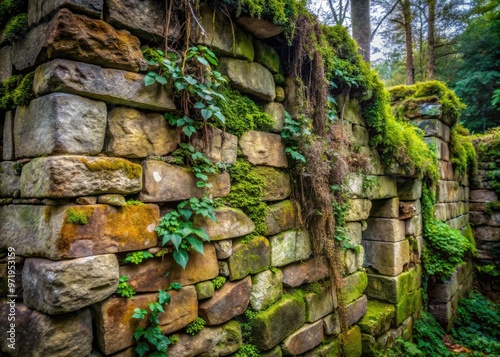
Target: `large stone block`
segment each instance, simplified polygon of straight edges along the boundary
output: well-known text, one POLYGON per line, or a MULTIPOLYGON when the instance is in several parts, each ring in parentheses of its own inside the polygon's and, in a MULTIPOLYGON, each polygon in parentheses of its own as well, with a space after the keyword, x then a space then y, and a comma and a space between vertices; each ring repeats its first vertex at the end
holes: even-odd
POLYGON ((483 202, 498 201, 498 196, 495 192, 488 190, 483 190, 485 189, 481 190, 471 190, 470 193, 470 201, 473 202, 483 202))
POLYGON ((6 46, 1 48, 0 49, 0 82, 4 81, 12 75, 12 47, 10 46, 6 46))
POLYGON ((353 248, 345 250, 344 258, 344 262, 345 270, 346 274, 351 274, 363 267, 364 259, 364 248, 361 244, 353 248))
POLYGON ((372 206, 372 202, 367 199, 351 199, 349 207, 345 216, 345 220, 348 222, 359 221, 366 220, 370 215, 370 211, 372 206))
POLYGON ((132 158, 143 158, 149 156, 163 156, 173 151, 177 146, 179 139, 179 135, 177 130, 169 127, 162 115, 151 113, 144 113, 132 108, 120 107, 115 107, 109 112, 108 117, 107 140, 106 151, 110 156, 114 156, 132 158))
POLYGON ((65 92, 105 101, 109 103, 157 111, 170 111, 175 109, 175 105, 165 88, 158 83, 148 86, 144 86, 144 75, 111 68, 104 68, 91 64, 60 59, 55 59, 38 67, 35 72, 33 88, 37 95, 42 95, 54 92, 65 92))
MULTIPOLYGON (((204 193, 203 189, 197 187, 196 184, 197 179, 189 168, 182 167, 155 160, 148 160, 143 163, 144 171, 144 187, 139 196, 141 201, 146 202, 161 202, 180 201, 194 197, 201 198, 204 193)), ((229 174, 224 173, 210 177, 208 181, 212 185, 209 190, 213 197, 219 197, 227 195, 230 189, 230 185, 229 174)))
POLYGON ((244 279, 236 282, 226 282, 220 289, 215 291, 213 295, 210 299, 203 302, 199 305, 199 315, 206 321, 208 325, 218 325, 228 321, 234 317, 242 314, 248 308, 252 283, 250 276, 244 279))
POLYGON ((328 315, 331 314, 338 305, 337 297, 335 289, 333 289, 328 285, 324 285, 317 291, 304 294, 304 300, 306 304, 306 322, 315 322, 328 315))
POLYGON ((364 240, 368 240, 390 242, 397 242, 401 241, 405 239, 405 223, 396 219, 376 218, 369 218, 367 221, 367 228, 362 234, 364 240))
POLYGON ((199 138, 193 139, 193 144, 197 150, 205 154, 209 160, 215 163, 221 163, 234 165, 237 159, 238 141, 237 136, 228 133, 212 126, 208 126, 206 133, 209 139, 199 138))
POLYGON ((312 255, 312 249, 310 239, 307 231, 300 231, 287 231, 269 238, 271 249, 271 265, 277 267, 283 266, 295 262, 307 259, 312 255))
POLYGON ((401 325, 405 320, 414 314, 419 315, 422 308, 422 292, 420 288, 412 292, 407 292, 403 298, 395 307, 395 312, 394 325, 397 326, 401 325))
POLYGON ((417 119, 411 121, 412 124, 418 127, 424 131, 426 137, 436 137, 445 141, 445 142, 449 142, 450 138, 450 130, 449 126, 445 124, 441 121, 436 119, 417 119))
POLYGON ((86 309, 71 313, 55 316, 50 316, 28 308, 24 304, 17 302, 15 308, 15 350, 8 347, 8 320, 10 312, 10 306, 6 303, 2 303, 0 310, 0 318, 4 322, 0 334, 1 338, 0 342, 1 350, 2 351, 13 357, 29 357, 48 356, 55 357, 86 356, 92 351, 92 320, 90 311, 86 309))
POLYGON ((500 226, 500 212, 494 212, 490 215, 486 213, 482 212, 471 211, 469 214, 470 221, 477 227, 475 228, 480 228, 476 226, 479 226, 484 225, 492 227, 496 227, 500 226))
POLYGON ((13 134, 14 118, 14 111, 9 111, 5 113, 3 125, 3 132, 1 133, 3 138, 2 147, 2 154, 3 160, 14 160, 15 157, 14 152, 14 138, 13 134))
POLYGON ((345 181, 349 191, 349 195, 354 198, 368 198, 374 200, 384 199, 396 197, 398 193, 397 188, 396 181, 393 177, 384 176, 364 175, 356 173, 351 173, 346 176, 345 181))
POLYGON ((252 276, 252 288, 250 298, 250 305, 254 311, 259 311, 264 309, 281 299, 283 294, 283 272, 278 269, 272 270, 267 270, 252 276))
POLYGON ((287 287, 298 287, 304 284, 316 282, 329 277, 329 267, 325 258, 312 258, 308 260, 288 265, 282 269, 283 273, 283 284, 287 287))
POLYGON ((451 277, 444 282, 438 281, 433 281, 429 282, 428 288, 428 292, 429 304, 435 305, 438 304, 445 304, 449 302, 458 290, 460 283, 458 279, 458 274, 456 269, 451 277))
POLYGON ((285 199, 289 197, 291 193, 291 188, 290 175, 285 171, 265 166, 258 166, 253 169, 253 172, 260 176, 263 180, 264 183, 262 188, 263 198, 264 201, 276 201, 285 199))
POLYGON ((473 229, 475 237, 477 241, 481 241, 500 242, 500 227, 484 226, 480 226, 478 227, 474 227, 473 229))
POLYGON ((90 16, 99 18, 102 16, 103 6, 103 0, 30 0, 28 4, 28 23, 30 26, 39 22, 40 20, 48 15, 55 13, 60 7, 65 7, 79 13, 84 13, 90 16))
MULTIPOLYGON (((214 279, 219 273, 219 268, 215 248, 212 243, 204 243, 204 255, 194 250, 190 251, 188 255, 189 260, 185 270, 178 264, 172 261, 173 269, 170 270, 169 283, 178 282, 185 286, 188 285, 192 285, 202 281, 214 279)), ((172 256, 166 258, 172 260, 172 256)))
POLYGON ((422 215, 418 214, 420 215, 416 215, 405 221, 405 235, 409 235, 418 236, 422 235, 423 228, 422 215))
POLYGON ((360 321, 359 320, 359 325, 362 331, 371 335, 376 336, 380 335, 383 332, 387 331, 390 327, 394 317, 395 309, 394 305, 382 302, 375 300, 369 300, 367 305, 367 309, 366 313, 360 321))
POLYGON ((424 137, 424 139, 423 139, 428 146, 436 153, 437 157, 439 160, 448 161, 450 160, 450 152, 449 147, 447 142, 436 137, 424 137))
POLYGON ((108 193, 129 194, 135 193, 141 190, 142 166, 120 158, 80 156, 53 156, 51 157, 43 157, 34 159, 23 167, 21 178, 21 197, 52 198, 60 198, 75 197, 108 193))
POLYGON ((227 75, 232 86, 241 92, 251 95, 263 100, 269 101, 273 101, 276 96, 274 79, 270 71, 266 68, 258 63, 229 58, 221 58, 219 61, 219 66, 223 74, 227 75))
POLYGON ((106 106, 104 102, 97 101, 71 94, 61 93, 54 93, 32 100, 28 106, 17 107, 14 124, 15 146, 16 158, 45 156, 43 155, 66 154, 95 155, 102 151, 106 127, 106 106))
POLYGON ((55 260, 63 259, 78 258, 87 256, 145 249, 155 246, 157 242, 155 228, 158 224, 159 210, 157 206, 153 205, 128 206, 120 208, 106 205, 68 206, 43 206, 21 205, 0 206, 0 229, 3 233, 0 237, 0 247, 5 248, 9 246, 14 247, 18 255, 44 257, 55 260), (71 223, 71 217, 78 219, 78 223, 71 223))
POLYGON ((285 117, 285 108, 281 103, 271 102, 265 104, 262 109, 265 113, 269 114, 273 121, 271 131, 279 133, 283 130, 285 117))
POLYGON ((438 99, 434 97, 428 100, 407 100, 405 103, 405 116, 411 119, 429 118, 433 118, 442 119, 442 104, 438 102, 438 99))
POLYGON ((384 218, 399 218, 399 198, 395 198, 376 200, 372 201, 371 217, 384 218))
POLYGON ((368 297, 371 298, 396 304, 402 301, 405 295, 418 289, 421 284, 421 266, 417 265, 416 267, 395 277, 384 276, 373 274, 368 274, 368 285, 365 292, 368 297))
MULTIPOLYGON (((421 205, 419 200, 415 200, 417 201, 400 201, 399 204, 399 217, 397 217, 401 220, 407 219, 413 217, 413 216, 421 213, 421 205)), ((437 205, 434 205, 435 209, 436 209, 437 205)))
POLYGON ((161 258, 147 259, 139 264, 131 264, 120 266, 119 271, 121 276, 128 276, 128 283, 133 287, 136 292, 156 292, 160 289, 165 290, 168 288, 170 279, 164 275, 172 268, 172 259, 165 259, 161 258))
POLYGON ((347 314, 347 322, 348 326, 351 326, 358 322, 366 313, 367 311, 367 304, 368 300, 366 296, 367 295, 362 295, 360 298, 351 303, 346 306, 347 314))
POLYGON ((284 355, 292 355, 294 356, 299 355, 317 346, 322 342, 323 338, 323 325, 322 321, 318 321, 311 324, 307 324, 286 338, 281 345, 282 349, 284 355))
POLYGON ((454 181, 446 181, 440 180, 438 182, 436 196, 436 200, 438 203, 445 202, 454 202, 459 201, 459 196, 458 198, 459 190, 459 186, 458 182, 454 181))
POLYGON ((392 242, 366 241, 362 241, 365 253, 365 267, 370 267, 376 270, 381 274, 385 275, 396 276, 402 273, 404 266, 410 262, 410 248, 408 239, 393 243, 392 242))
POLYGON ((20 177, 17 173, 15 169, 16 162, 6 161, 0 163, 0 197, 13 197, 20 189, 20 177))
POLYGON ((349 239, 352 244, 356 246, 356 245, 360 245, 362 241, 362 234, 363 228, 361 223, 355 222, 347 222, 344 227, 344 230, 346 235, 349 239))
MULTIPOLYGON (((136 308, 147 309, 149 303, 157 301, 159 294, 139 294, 134 296, 134 299, 114 297, 109 298, 95 305, 94 304, 95 314, 97 342, 101 351, 108 355, 126 348, 133 345, 135 342, 133 335, 136 328, 141 327, 145 328, 149 322, 145 319, 134 319, 132 316, 136 308)), ((172 290, 168 292, 171 296, 171 303, 163 305, 165 312, 159 314, 159 323, 163 333, 168 334, 186 326, 197 318, 198 314, 198 303, 195 286, 187 286, 177 291, 172 290)))
POLYGON ((215 241, 244 236, 254 231, 255 227, 254 223, 247 216, 244 212, 238 209, 227 207, 221 207, 214 210, 216 220, 214 222, 209 218, 200 216, 196 216, 194 220, 194 225, 198 228, 204 229, 209 236, 211 241, 215 241))
POLYGON ((244 239, 240 239, 233 244, 233 254, 228 260, 230 276, 230 280, 238 280, 250 274, 255 274, 268 268, 270 264, 270 244, 266 237, 260 236, 256 236, 248 242, 244 239))
POLYGON ((255 37, 259 39, 266 39, 277 35, 283 32, 283 27, 275 25, 269 21, 262 19, 250 16, 239 16, 236 22, 244 29, 255 37))
POLYGON ((300 296, 295 296, 286 295, 282 300, 257 315, 252 321, 252 337, 257 347, 263 350, 268 350, 272 348, 292 333, 304 325, 305 321, 305 304, 300 296))
POLYGON ((422 181, 417 179, 400 179, 397 181, 398 191, 398 195, 401 200, 416 200, 420 199, 422 192, 422 181))
POLYGON ((272 235, 277 234, 283 231, 288 230, 297 226, 302 222, 302 219, 299 204, 295 201, 287 200, 268 206, 268 210, 265 218, 265 222, 267 229, 267 234, 272 235))
POLYGON ((285 146, 280 136, 276 134, 266 133, 252 130, 244 133, 240 139, 239 144, 245 157, 247 158, 249 162, 255 165, 263 165, 282 168, 286 168, 288 165, 285 150, 285 146))
POLYGON ((367 287, 368 283, 367 275, 365 271, 360 271, 353 274, 347 276, 342 279, 342 286, 341 292, 344 303, 348 304, 360 298, 367 287))
POLYGON ((61 261, 53 261, 45 259, 34 258, 26 259, 24 263, 23 278, 24 295, 23 300, 27 306, 38 311, 52 315, 75 311, 105 299, 117 290, 119 276, 118 261, 114 254, 108 254, 61 261))

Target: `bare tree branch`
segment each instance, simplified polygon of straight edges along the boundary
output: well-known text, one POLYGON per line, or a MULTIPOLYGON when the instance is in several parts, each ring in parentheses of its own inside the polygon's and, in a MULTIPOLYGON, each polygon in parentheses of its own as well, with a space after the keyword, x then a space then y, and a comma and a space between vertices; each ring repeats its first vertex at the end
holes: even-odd
POLYGON ((383 17, 378 23, 375 28, 371 35, 371 39, 372 41, 377 31, 385 19, 394 11, 396 7, 400 2, 400 0, 396 0, 392 7, 383 17))

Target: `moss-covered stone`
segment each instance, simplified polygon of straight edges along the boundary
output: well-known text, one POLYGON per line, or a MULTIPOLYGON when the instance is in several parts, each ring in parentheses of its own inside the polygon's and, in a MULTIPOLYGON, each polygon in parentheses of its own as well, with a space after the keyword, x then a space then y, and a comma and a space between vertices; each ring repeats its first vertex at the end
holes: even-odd
POLYGON ((209 218, 196 215, 194 223, 196 227, 203 228, 209 236, 211 241, 215 241, 244 236, 253 232, 255 228, 254 223, 246 216, 244 212, 238 209, 229 207, 221 207, 214 210, 216 220, 214 221, 209 218))
POLYGON ((395 326, 399 326, 410 316, 415 313, 419 314, 422 309, 422 295, 421 288, 410 293, 407 293, 405 297, 396 305, 395 312, 395 317, 394 322, 395 326))
POLYGON ((214 285, 209 281, 204 281, 206 282, 201 282, 195 285, 198 300, 201 300, 209 298, 213 296, 215 289, 214 290, 214 285))
POLYGON ((362 331, 370 334, 376 336, 389 329, 394 317, 395 313, 395 309, 394 305, 386 303, 381 302, 376 300, 369 300, 368 302, 366 314, 363 317, 358 323, 362 331))
POLYGON ((308 259, 312 253, 312 249, 310 239, 307 231, 298 231, 287 231, 274 236, 270 237, 271 251, 271 265, 277 267, 283 266, 298 261, 308 259))
POLYGON ((368 284, 368 279, 367 275, 365 271, 359 271, 342 279, 342 298, 344 303, 348 304, 361 297, 366 288, 368 284))
POLYGON ((399 303, 404 298, 407 293, 414 291, 420 287, 421 283, 421 277, 422 273, 421 266, 417 265, 416 267, 395 277, 392 277, 374 274, 368 274, 368 286, 366 290, 366 293, 369 297, 389 302, 395 304, 399 303))
POLYGON ((255 274, 268 268, 270 264, 270 243, 264 236, 254 236, 248 243, 245 238, 240 239, 233 244, 233 255, 228 259, 230 275, 230 280, 237 280, 243 278, 249 274, 255 274))
POLYGON ((361 332, 359 326, 356 325, 350 329, 345 335, 344 346, 345 357, 360 357, 362 353, 362 345, 361 332))
POLYGON ((298 203, 294 202, 295 201, 286 200, 273 205, 269 205, 269 209, 267 213, 265 218, 265 222, 267 227, 268 234, 271 235, 277 234, 283 231, 296 227, 301 221, 300 209, 298 209, 298 203))
POLYGON ((285 199, 290 195, 291 191, 290 177, 288 173, 271 167, 263 166, 258 166, 254 168, 254 172, 263 180, 264 184, 262 188, 263 194, 263 199, 266 201, 275 201, 285 199))
POLYGON ((304 294, 304 300, 306 303, 306 322, 314 322, 327 315, 333 312, 334 309, 337 305, 337 298, 334 290, 333 296, 329 285, 318 285, 318 291, 310 292, 304 294))
POLYGON ((280 73, 280 59, 276 51, 269 45, 265 43, 258 40, 254 40, 255 58, 255 62, 259 63, 267 68, 274 74, 280 73))

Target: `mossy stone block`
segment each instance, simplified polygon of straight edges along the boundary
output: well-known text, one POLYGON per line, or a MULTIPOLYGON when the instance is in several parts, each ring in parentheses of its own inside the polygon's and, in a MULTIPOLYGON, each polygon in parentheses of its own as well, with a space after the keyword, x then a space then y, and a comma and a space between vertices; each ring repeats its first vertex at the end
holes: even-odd
POLYGON ((345 338, 345 348, 344 353, 345 351, 344 357, 360 357, 362 354, 362 344, 361 331, 359 326, 355 325, 346 333, 345 338))
POLYGON ((312 249, 310 239, 307 231, 294 230, 290 231, 287 231, 274 236, 270 237, 271 251, 271 265, 277 267, 283 266, 295 262, 307 259, 312 255, 312 249))
POLYGON ((421 284, 422 267, 418 264, 416 267, 395 277, 392 277, 374 274, 368 274, 368 286, 366 290, 366 293, 369 297, 389 302, 395 304, 399 303, 408 293, 417 290, 421 284))
POLYGON ((394 322, 395 326, 399 326, 409 317, 414 313, 419 313, 422 308, 422 299, 421 288, 410 293, 407 293, 405 297, 401 301, 401 302, 396 305, 394 322))
POLYGON ((273 205, 269 205, 269 209, 267 213, 265 218, 265 222, 267 229, 268 234, 271 235, 277 234, 283 231, 294 228, 296 226, 301 222, 300 209, 298 208, 298 204, 290 200, 286 200, 273 205))
POLYGON ((209 298, 213 296, 214 292, 214 285, 209 281, 204 281, 206 282, 201 282, 195 285, 198 300, 201 300, 209 298))
POLYGON ((283 356, 282 351, 280 346, 276 346, 276 347, 269 351, 261 353, 260 356, 263 357, 281 357, 283 356))
POLYGON ((257 236, 248 242, 243 238, 233 243, 233 254, 228 261, 229 264, 230 280, 236 280, 241 279, 250 274, 255 274, 265 270, 270 266, 270 243, 264 236, 257 236))
POLYGON ((291 190, 290 175, 285 171, 277 169, 272 167, 262 166, 256 166, 253 171, 263 179, 264 185, 262 188, 263 196, 263 201, 276 201, 285 199, 291 194, 291 190))
POLYGON ((304 299, 306 303, 306 322, 314 322, 329 314, 331 314, 337 305, 337 298, 335 292, 332 296, 332 291, 329 286, 321 286, 320 291, 308 293, 304 294, 304 299))
POLYGON ((260 41, 256 40, 254 42, 255 58, 255 62, 259 63, 270 70, 274 74, 280 73, 280 60, 279 56, 272 46, 260 41))
POLYGON ((375 300, 369 300, 368 302, 366 314, 363 317, 358 323, 362 331, 370 334, 376 336, 389 329, 395 314, 395 309, 394 305, 387 303, 382 302, 375 300))
POLYGON ((362 296, 368 284, 368 279, 367 275, 365 271, 360 271, 353 274, 343 278, 342 283, 343 288, 342 289, 342 298, 345 303, 348 304, 356 300, 362 296))

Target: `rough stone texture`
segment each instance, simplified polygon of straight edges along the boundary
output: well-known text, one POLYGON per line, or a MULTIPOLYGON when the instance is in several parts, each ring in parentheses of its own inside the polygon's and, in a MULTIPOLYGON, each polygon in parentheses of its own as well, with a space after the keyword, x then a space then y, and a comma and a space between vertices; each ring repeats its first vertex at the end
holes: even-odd
POLYGON ((376 200, 372 201, 372 209, 370 213, 371 217, 386 218, 399 218, 399 207, 400 203, 398 198, 390 198, 392 199, 376 200))
POLYGON ((96 65, 60 59, 55 59, 38 67, 35 72, 33 88, 37 96, 53 92, 65 92, 105 101, 109 103, 157 111, 168 111, 175 110, 175 105, 165 88, 158 83, 148 86, 144 86, 144 75, 116 69, 102 68, 96 65))
POLYGON ((498 196, 495 192, 487 190, 471 190, 470 193, 470 202, 485 202, 496 201, 498 200, 498 196))
POLYGON ((286 265, 298 261, 307 259, 311 256, 312 252, 311 244, 309 236, 306 231, 287 231, 269 238, 271 249, 271 265, 277 267, 286 265))
POLYGON ((305 303, 300 297, 290 296, 286 296, 281 300, 256 316, 252 322, 252 337, 257 347, 263 350, 269 350, 275 346, 286 337, 304 325, 305 321, 305 303))
POLYGON ((422 215, 418 214, 420 215, 416 215, 409 219, 405 221, 405 235, 411 235, 418 236, 422 235, 422 228, 423 230, 422 223, 422 215))
POLYGON ((270 244, 266 237, 258 236, 253 238, 250 242, 239 240, 233 243, 233 254, 228 261, 229 265, 230 277, 231 280, 238 280, 250 274, 254 274, 262 271, 268 268, 270 264, 270 244))
POLYGON ((460 191, 460 187, 457 181, 448 181, 440 180, 437 185, 436 200, 438 203, 443 202, 455 202, 460 200, 459 195, 460 191))
POLYGON ((283 284, 287 287, 298 287, 304 284, 316 282, 329 277, 329 269, 327 261, 321 258, 312 258, 305 261, 292 264, 286 266, 282 269, 283 273, 283 284))
POLYGON ((365 292, 367 296, 371 298, 396 304, 402 301, 405 295, 418 289, 421 284, 421 268, 419 264, 416 267, 395 277, 391 277, 373 274, 368 274, 368 286, 365 292))
POLYGON ((474 233, 476 240, 481 241, 500 242, 500 227, 482 226, 478 226, 480 227, 474 227, 474 233))
POLYGON ((267 133, 251 130, 243 134, 239 141, 239 144, 245 157, 247 158, 249 162, 255 165, 263 165, 282 168, 286 168, 288 165, 285 150, 285 146, 280 136, 276 134, 267 133))
POLYGON ((98 198, 97 202, 101 204, 108 204, 113 206, 122 207, 126 205, 127 204, 124 196, 116 194, 109 194, 105 195, 100 195, 98 198))
MULTIPOLYGON (((196 179, 190 169, 154 160, 148 160, 143 163, 144 171, 144 187, 140 194, 139 199, 144 202, 162 202, 179 201, 195 197, 201 198, 205 192, 196 186, 196 179)), ((223 173, 215 176, 209 177, 209 181, 212 185, 209 190, 213 197, 219 197, 227 195, 230 189, 230 185, 229 174, 223 173)))
POLYGON ((177 146, 179 139, 179 135, 177 130, 169 127, 162 115, 151 113, 143 113, 135 109, 123 107, 115 107, 108 114, 107 140, 106 151, 111 156, 115 156, 131 158, 141 158, 149 156, 163 156, 173 151, 177 146))
POLYGON ((62 198, 111 193, 130 194, 140 191, 141 187, 142 170, 141 166, 120 158, 75 156, 53 156, 34 159, 23 167, 21 178, 21 197, 50 198, 62 198))
POLYGON ((251 95, 263 100, 269 101, 273 101, 276 96, 274 79, 270 71, 258 63, 235 59, 227 58, 221 58, 219 61, 219 66, 223 74, 227 75, 232 86, 241 92, 251 95))
POLYGON ((428 289, 428 296, 430 304, 445 304, 450 301, 457 291, 459 287, 460 283, 458 279, 458 274, 456 269, 455 271, 449 279, 444 282, 433 282, 429 284, 428 289))
POLYGON ((195 285, 198 300, 203 300, 212 297, 215 291, 214 285, 209 281, 204 281, 206 282, 201 282, 195 285))
POLYGON ((28 6, 28 23, 30 26, 39 22, 44 17, 57 11, 61 7, 65 7, 79 13, 84 13, 93 17, 101 17, 103 9, 103 0, 30 0, 28 6))
POLYGON ((426 137, 434 136, 447 142, 449 142, 450 136, 450 128, 445 124, 441 121, 436 119, 418 119, 416 120, 412 120, 411 123, 416 126, 423 130, 424 130, 426 137))
POLYGON ((396 326, 402 325, 402 322, 415 313, 419 315, 422 308, 422 296, 421 289, 418 289, 410 293, 407 293, 400 303, 397 304, 395 308, 395 318, 394 322, 396 326))
POLYGON ((58 154, 72 154, 95 155, 101 152, 104 142, 104 136, 106 128, 106 106, 104 102, 97 101, 70 94, 60 93, 54 93, 32 100, 28 106, 17 107, 14 124, 15 148, 16 158, 31 157, 58 154))
POLYGON ((0 341, 1 351, 8 352, 11 357, 35 357, 42 356, 61 357, 86 356, 92 351, 92 320, 90 311, 86 309, 75 312, 57 316, 46 315, 30 309, 17 300, 15 308, 15 317, 16 349, 12 349, 8 348, 7 331, 7 324, 10 305, 3 303, 0 309, 0 317, 2 321, 5 321, 0 333, 1 339, 0 341))
POLYGON ((97 203, 97 196, 88 196, 84 197, 78 197, 75 201, 75 203, 83 205, 93 205, 97 203))
POLYGON ((280 71, 280 58, 275 49, 266 43, 256 40, 255 42, 254 40, 255 57, 254 61, 262 65, 268 69, 274 74, 279 73, 280 71))
POLYGON ((172 267, 172 259, 155 258, 153 259, 147 259, 139 264, 131 264, 120 266, 120 276, 128 276, 128 283, 133 287, 136 292, 156 292, 160 289, 167 290, 170 280, 165 276, 165 272, 169 271, 172 267))
POLYGON ((327 335, 338 335, 340 332, 340 322, 338 312, 333 313, 335 314, 331 314, 322 319, 324 327, 324 333, 327 335))
POLYGON ((391 242, 396 242, 401 241, 405 239, 405 223, 396 219, 376 218, 369 218, 367 221, 367 229, 363 233, 363 240, 369 240, 391 242))
POLYGON ((323 338, 323 325, 322 321, 318 321, 311 324, 307 324, 295 332, 285 339, 281 345, 282 349, 284 355, 293 355, 293 356, 301 354, 315 347, 320 344, 323 338))
POLYGON ((52 315, 75 311, 105 299, 117 290, 119 276, 118 261, 114 254, 108 254, 61 261, 57 262, 45 259, 33 258, 25 260, 23 272, 24 303, 29 307, 38 311, 52 315))
POLYGON ((44 23, 32 29, 26 34, 24 36, 22 41, 18 41, 14 43, 12 53, 12 62, 16 70, 20 71, 29 68, 31 69, 35 64, 41 62, 37 58, 43 48, 43 46, 46 42, 49 24, 44 23))
POLYGON ((367 310, 367 304, 368 300, 366 296, 367 295, 362 295, 360 298, 351 303, 346 306, 347 312, 347 322, 348 326, 351 326, 357 322, 366 314, 367 310))
POLYGON ((348 304, 360 298, 367 287, 368 281, 367 275, 365 271, 360 271, 345 277, 342 280, 342 288, 341 292, 345 303, 348 304))
POLYGON ((189 260, 185 270, 182 267, 176 263, 173 262, 173 258, 169 254, 168 258, 171 262, 173 269, 169 269, 170 273, 169 278, 169 284, 173 282, 178 282, 185 286, 195 284, 202 281, 213 279, 219 275, 219 268, 215 249, 212 243, 204 243, 204 254, 201 254, 193 250, 188 253, 189 260))
POLYGON ((275 25, 268 21, 254 17, 246 16, 240 16, 236 22, 244 29, 255 37, 259 39, 266 39, 277 35, 283 32, 283 28, 279 26, 275 25))
POLYGON ((350 196, 354 198, 368 198, 374 200, 396 197, 398 195, 396 181, 394 178, 385 176, 363 175, 356 173, 351 173, 346 176, 345 182, 348 187, 350 196))
POLYGON ((319 320, 327 315, 332 313, 337 305, 337 298, 335 290, 333 290, 327 285, 321 287, 321 291, 313 292, 304 294, 304 300, 306 304, 306 322, 314 322, 319 320))
POLYGON ((346 222, 349 222, 365 220, 369 217, 372 204, 371 200, 363 199, 352 199, 351 201, 345 217, 346 222))
POLYGON ((232 240, 230 239, 226 239, 228 240, 217 241, 213 242, 216 250, 217 258, 220 259, 225 259, 230 257, 233 253, 232 244, 232 240))
POLYGON ((440 175, 439 177, 444 180, 452 180, 454 179, 453 166, 451 162, 449 161, 445 161, 439 160, 438 163, 438 167, 440 175))
POLYGON ((265 218, 265 222, 267 229, 267 234, 272 235, 277 234, 283 231, 296 227, 302 221, 301 216, 300 208, 298 206, 298 202, 289 200, 287 200, 268 206, 269 210, 268 210, 265 218))
POLYGON ((153 0, 106 0, 106 21, 115 28, 122 28, 127 30, 137 36, 148 39, 155 39, 160 42, 164 36, 165 18, 165 3, 153 0))
POLYGON ((252 287, 252 279, 249 277, 236 282, 226 282, 220 289, 215 291, 211 299, 203 302, 199 305, 199 316, 203 318, 206 321, 207 325, 218 325, 228 321, 234 317, 243 313, 248 307, 250 298, 250 294, 252 287))
POLYGON ((450 159, 450 153, 448 145, 448 143, 436 137, 424 137, 424 143, 425 141, 428 146, 435 148, 433 150, 435 151, 438 159, 440 160, 449 161, 450 159))
POLYGON ((14 160, 14 139, 13 135, 14 111, 9 111, 5 113, 3 125, 3 132, 1 133, 3 138, 2 149, 2 154, 3 160, 14 160))
POLYGON ((401 179, 397 181, 398 191, 398 195, 400 200, 415 200, 420 199, 422 192, 422 182, 416 178, 415 180, 409 179, 401 179))
POLYGON ((22 205, 0 206, 0 229, 3 233, 0 237, 0 247, 14 246, 18 255, 44 257, 55 260, 63 259, 78 258, 87 256, 145 249, 156 245, 157 241, 155 229, 159 219, 159 208, 154 205, 128 206, 121 209, 106 205, 80 206, 44 206, 22 205), (76 214, 87 217, 87 225, 75 224, 66 222, 69 210, 73 210, 76 214))
MULTIPOLYGON (((419 200, 415 201, 405 201, 407 202, 400 201, 399 204, 399 219, 402 220, 413 217, 413 216, 421 213, 421 205, 419 200)), ((434 205, 435 209, 436 209, 438 205, 434 205)))
POLYGON ((215 241, 244 236, 254 231, 255 227, 254 223, 246 216, 244 212, 238 209, 227 207, 221 207, 214 210, 216 220, 215 222, 208 218, 200 216, 195 216, 194 223, 195 227, 204 229, 209 236, 211 241, 215 241))
POLYGON ((0 197, 14 197, 15 193, 19 191, 20 187, 20 176, 16 174, 15 168, 16 162, 5 161, 0 163, 0 197))
POLYGON ((364 259, 364 247, 361 245, 357 245, 352 249, 348 249, 345 251, 344 260, 346 272, 347 274, 351 274, 358 270, 359 270, 363 267, 364 259))
POLYGON ((283 274, 281 270, 277 269, 273 271, 267 270, 252 276, 252 288, 250 298, 250 305, 254 311, 259 311, 264 309, 281 299, 283 294, 283 274))
POLYGON ((4 81, 12 75, 12 47, 10 46, 6 46, 1 48, 0 49, 0 82, 4 81))
POLYGON ((394 305, 386 303, 381 302, 376 300, 369 300, 367 305, 367 309, 366 313, 358 323, 360 327, 363 332, 368 333, 374 336, 377 336, 389 329, 395 314, 395 309, 394 305))
POLYGON ((490 216, 486 213, 482 212, 471 211, 469 214, 470 220, 476 227, 474 228, 481 228, 478 226, 485 225, 486 225, 490 227, 496 227, 500 226, 500 212, 493 212, 490 216))
POLYGON ((385 275, 396 276, 402 272, 405 265, 410 262, 410 248, 408 240, 403 240, 398 242, 392 243, 373 241, 362 241, 365 252, 365 266, 370 267, 376 270, 381 274, 385 275))
POLYGON ((347 236, 354 246, 355 245, 360 245, 362 240, 362 230, 367 228, 366 227, 362 227, 362 224, 357 222, 349 222, 347 223, 346 223, 344 228, 346 236, 347 236))
POLYGON ((226 356, 237 351, 242 346, 242 335, 240 326, 237 321, 231 321, 221 326, 213 327, 206 327, 193 336, 183 333, 177 334, 179 341, 173 345, 169 346, 169 355, 177 357, 212 356, 226 356))
POLYGON ((262 188, 263 198, 264 201, 273 201, 282 200, 288 198, 291 193, 291 188, 290 175, 285 171, 279 170, 271 167, 263 166, 257 166, 252 170, 257 174, 263 179, 264 184, 262 188))
POLYGON ((212 126, 208 126, 207 129, 208 140, 207 140, 200 138, 193 139, 193 144, 197 150, 205 154, 209 160, 215 163, 235 164, 237 156, 238 144, 238 140, 237 136, 230 134, 212 126), (207 141, 208 141, 208 147, 206 147, 207 141))
POLYGON ((365 127, 360 125, 352 124, 352 137, 353 141, 367 146, 369 145, 369 135, 368 131, 365 127))
POLYGON ((270 130, 276 133, 280 133, 283 130, 285 117, 285 109, 283 105, 279 103, 273 102, 269 102, 271 103, 266 103, 263 107, 263 111, 268 114, 273 120, 273 124, 270 130))
MULTIPOLYGON (((146 327, 148 323, 146 319, 133 319, 132 316, 135 308, 147 309, 149 303, 153 301, 157 301, 157 294, 140 294, 134 296, 134 299, 114 297, 109 298, 94 305, 97 334, 97 340, 100 350, 108 355, 126 348, 133 345, 135 341, 133 337, 133 333, 137 327, 146 327)), ((168 291, 171 296, 171 303, 163 305, 165 313, 159 313, 159 322, 163 333, 167 334, 177 330, 186 326, 197 318, 198 314, 198 303, 195 286, 187 286, 177 291, 173 290, 168 291)))
POLYGON ((214 10, 209 5, 199 7, 200 16, 199 20, 206 33, 201 32, 198 26, 193 25, 191 39, 195 44, 203 44, 224 55, 235 57, 250 61, 254 60, 255 53, 251 36, 243 31, 232 23, 225 14, 218 10, 214 10))

